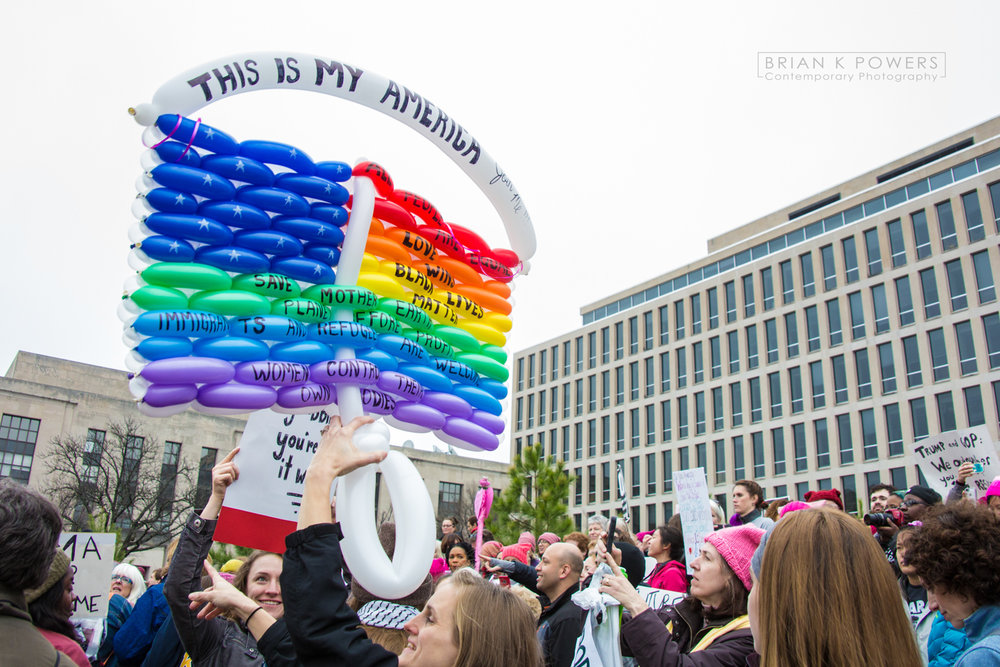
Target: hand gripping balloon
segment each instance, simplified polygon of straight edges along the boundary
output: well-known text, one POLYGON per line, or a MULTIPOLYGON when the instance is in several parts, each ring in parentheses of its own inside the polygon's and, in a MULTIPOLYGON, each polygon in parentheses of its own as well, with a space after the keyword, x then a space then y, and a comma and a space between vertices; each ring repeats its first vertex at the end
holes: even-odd
MULTIPOLYGON (((392 81, 350 65, 299 53, 248 53, 203 65, 164 84, 149 103, 130 110, 146 130, 138 197, 132 208, 137 221, 130 231, 130 265, 138 273, 127 281, 119 313, 124 323, 132 390, 144 414, 164 417, 190 408, 212 414, 233 414, 262 409, 301 413, 334 407, 345 421, 366 412, 381 415, 386 423, 405 430, 434 433, 445 442, 474 451, 495 449, 504 430, 501 402, 506 396, 506 332, 510 330, 510 281, 525 270, 536 245, 528 212, 508 176, 463 127, 422 97, 392 81), (372 107, 412 127, 456 161, 486 194, 503 220, 512 250, 493 248, 470 229, 446 221, 440 210, 422 196, 397 188, 387 170, 376 163, 315 162, 299 148, 272 141, 242 141, 187 115, 219 98, 259 89, 289 87, 322 92, 372 107)), ((380 464, 397 520, 397 559, 390 561, 381 550, 369 509, 374 503, 375 467, 350 472, 338 486, 338 514, 344 529, 343 553, 352 572, 374 594, 391 599, 404 596, 419 586, 430 566, 434 528, 433 509, 418 472, 404 455, 394 451, 380 464)), ((377 422, 357 432, 356 444, 363 449, 389 450, 388 428, 377 422)), ((486 486, 476 508, 482 525, 493 492, 486 486)))

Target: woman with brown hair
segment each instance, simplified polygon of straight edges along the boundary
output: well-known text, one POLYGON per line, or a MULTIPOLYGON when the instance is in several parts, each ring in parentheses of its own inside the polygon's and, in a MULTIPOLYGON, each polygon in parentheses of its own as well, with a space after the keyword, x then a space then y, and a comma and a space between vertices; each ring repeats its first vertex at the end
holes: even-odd
POLYGON ((922 662, 892 570, 876 542, 861 523, 843 512, 825 509, 809 509, 786 514, 766 536, 754 558, 751 573, 755 579, 749 602, 749 611, 755 646, 764 667, 854 667, 865 665, 920 667, 922 662))
POLYGON ((653 532, 648 545, 648 556, 656 560, 656 565, 646 579, 646 584, 654 588, 678 592, 687 592, 687 583, 686 568, 682 561, 684 557, 684 544, 682 535, 675 529, 664 525, 659 527, 653 532))

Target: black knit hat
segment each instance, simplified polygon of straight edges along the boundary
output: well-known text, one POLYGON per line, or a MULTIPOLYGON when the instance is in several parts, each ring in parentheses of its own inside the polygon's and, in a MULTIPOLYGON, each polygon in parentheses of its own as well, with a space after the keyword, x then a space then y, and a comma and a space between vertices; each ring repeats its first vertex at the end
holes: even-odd
POLYGON ((928 486, 915 485, 910 488, 905 494, 915 496, 929 505, 939 504, 943 501, 941 495, 929 487, 928 486))

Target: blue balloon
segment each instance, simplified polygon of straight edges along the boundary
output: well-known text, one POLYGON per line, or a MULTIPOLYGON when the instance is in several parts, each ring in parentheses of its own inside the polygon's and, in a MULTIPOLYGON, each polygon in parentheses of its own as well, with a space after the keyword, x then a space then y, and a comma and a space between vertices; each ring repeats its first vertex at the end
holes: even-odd
POLYGON ((149 229, 158 234, 182 238, 213 245, 227 245, 233 240, 233 232, 224 225, 208 218, 195 215, 177 214, 172 214, 157 212, 146 218, 144 222, 149 229))
POLYGON ((243 186, 234 194, 237 200, 251 204, 263 210, 283 215, 300 216, 309 216, 310 207, 307 201, 300 196, 287 190, 272 187, 254 186, 243 186))
POLYGON ((302 174, 311 175, 315 173, 316 166, 308 155, 295 147, 281 143, 268 141, 248 140, 241 143, 238 150, 240 155, 252 158, 264 163, 273 164, 284 166, 302 174))
POLYGON ((158 145, 154 149, 161 160, 167 163, 178 163, 193 167, 200 167, 201 160, 201 156, 192 148, 176 141, 167 141, 158 145))
POLYGON ((479 374, 469 366, 460 362, 450 359, 434 358, 435 368, 454 381, 464 384, 471 385, 478 385, 479 381, 479 374))
POLYGON ((491 394, 496 400, 502 400, 507 397, 508 391, 506 386, 502 383, 492 379, 484 377, 480 377, 479 388, 491 394))
POLYGON ((297 217, 277 216, 270 221, 272 229, 292 235, 305 241, 311 241, 334 246, 342 244, 345 236, 343 231, 339 227, 308 217, 297 217))
POLYGON ((350 165, 346 163, 337 161, 323 161, 315 164, 317 176, 336 182, 344 182, 350 179, 352 175, 352 169, 350 165))
POLYGON ((302 253, 305 257, 332 265, 337 265, 341 254, 340 249, 335 247, 312 243, 308 243, 305 247, 302 253))
POLYGON ((302 257, 285 257, 272 259, 270 268, 272 272, 284 274, 296 280, 318 284, 333 284, 336 278, 335 273, 330 266, 322 262, 302 257))
POLYGON ((395 371, 399 365, 398 360, 393 356, 374 348, 371 349, 359 350, 355 353, 356 358, 375 364, 381 371, 395 371))
POLYGON ((267 359, 269 352, 268 346, 261 341, 231 336, 224 336, 218 338, 197 340, 192 347, 196 356, 217 358, 233 362, 256 361, 267 359))
POLYGON ((226 179, 218 175, 198 168, 175 164, 162 164, 152 169, 151 176, 158 183, 166 187, 198 195, 210 199, 225 200, 232 199, 236 193, 236 188, 226 179))
POLYGON ((142 313, 133 321, 132 328, 138 333, 148 336, 164 336, 188 338, 193 337, 207 338, 225 335, 229 330, 229 323, 225 318, 217 314, 201 311, 183 309, 181 310, 163 310, 149 311, 142 313))
POLYGON ((341 206, 337 206, 326 204, 320 204, 312 204, 311 208, 310 217, 318 219, 325 222, 331 223, 339 227, 343 227, 349 221, 349 214, 347 210, 341 206))
POLYGON ((241 247, 231 246, 204 246, 195 251, 195 261, 219 268, 225 271, 240 273, 252 273, 268 271, 271 261, 264 255, 258 252, 241 247))
POLYGON ((189 194, 181 192, 177 190, 166 188, 156 188, 145 194, 145 199, 153 208, 163 212, 176 213, 193 214, 198 211, 198 203, 196 199, 189 194))
POLYGON ((259 316, 237 317, 232 318, 230 322, 230 332, 232 336, 282 342, 304 340, 308 338, 308 326, 302 322, 288 317, 273 315, 257 315, 259 316))
POLYGON ((193 348, 191 341, 185 338, 163 337, 156 336, 143 340, 134 348, 138 354, 151 361, 167 358, 189 356, 193 348))
POLYGON ((462 398, 475 408, 489 413, 498 416, 502 413, 502 405, 496 398, 489 393, 479 388, 460 384, 456 384, 453 390, 454 394, 462 398))
POLYGON ((139 243, 134 245, 152 259, 170 262, 192 262, 196 254, 194 249, 186 240, 161 235, 147 237, 139 243))
POLYGON ((157 118, 156 125, 161 132, 184 144, 190 143, 218 154, 237 154, 240 145, 229 135, 203 123, 198 124, 193 120, 181 117, 179 127, 177 114, 163 114, 157 118), (194 132, 197 124, 197 133, 194 132))
POLYGON ((306 364, 311 364, 332 359, 334 354, 329 346, 317 341, 299 341, 295 342, 280 343, 273 345, 270 349, 270 359, 274 361, 288 361, 306 364))
POLYGON ((455 384, 443 374, 429 367, 415 364, 400 364, 398 371, 415 379, 423 386, 427 389, 434 391, 445 392, 453 392, 455 384))
POLYGON ((365 349, 374 347, 379 336, 374 330, 367 326, 353 322, 331 321, 309 325, 309 334, 311 339, 320 341, 336 347, 347 346, 359 349, 365 349))
POLYGON ((275 183, 277 187, 281 187, 306 197, 321 200, 336 205, 342 205, 346 203, 350 195, 346 188, 335 182, 318 176, 310 176, 286 173, 278 176, 275 183))
POLYGON ((200 214, 214 219, 231 227, 246 229, 268 229, 270 225, 270 217, 262 210, 249 204, 226 201, 207 201, 201 203, 198 208, 200 214))
POLYGON ((248 157, 228 155, 208 155, 201 160, 201 168, 211 171, 233 181, 248 183, 253 185, 270 186, 274 184, 275 178, 273 171, 261 162, 248 157))
POLYGON ((236 233, 233 241, 235 245, 259 252, 280 257, 293 257, 302 253, 303 245, 299 240, 285 233, 269 230, 261 230, 259 231, 241 231, 236 233))
POLYGON ((379 337, 377 344, 378 349, 397 357, 402 361, 407 363, 422 364, 427 364, 430 356, 421 345, 405 337, 393 334, 384 334, 379 337))

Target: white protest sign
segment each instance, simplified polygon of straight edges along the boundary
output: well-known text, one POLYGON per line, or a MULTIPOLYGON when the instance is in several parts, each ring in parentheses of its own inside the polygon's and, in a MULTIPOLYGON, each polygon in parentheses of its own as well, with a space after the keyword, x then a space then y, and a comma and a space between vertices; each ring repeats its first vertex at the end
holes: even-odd
POLYGON ((107 616, 108 598, 112 571, 116 564, 113 559, 116 545, 116 535, 112 533, 71 533, 61 533, 58 544, 69 557, 71 569, 74 573, 73 619, 103 618, 107 616))
POLYGON ((637 591, 651 609, 655 610, 672 606, 676 604, 687 596, 686 593, 653 588, 645 585, 641 585, 637 587, 637 591))
POLYGON ((691 574, 691 564, 698 555, 705 538, 714 532, 714 527, 709 499, 705 470, 700 468, 674 472, 672 477, 674 489, 682 522, 682 529, 686 553, 687 572, 691 574))
POLYGON ((991 481, 1000 474, 1000 463, 993 439, 985 425, 971 428, 950 431, 915 442, 912 446, 912 459, 919 467, 930 487, 945 497, 956 478, 958 468, 966 461, 982 465, 983 472, 974 474, 967 482, 975 497, 985 494, 991 481))

